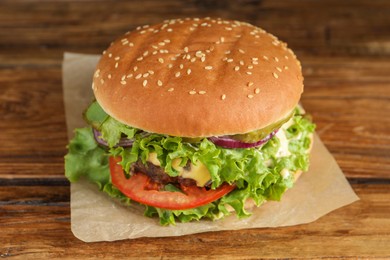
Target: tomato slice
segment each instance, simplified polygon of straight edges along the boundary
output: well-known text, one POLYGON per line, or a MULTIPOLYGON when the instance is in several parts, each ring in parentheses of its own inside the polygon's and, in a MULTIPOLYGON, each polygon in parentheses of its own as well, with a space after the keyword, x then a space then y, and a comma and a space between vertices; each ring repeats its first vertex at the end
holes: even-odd
POLYGON ((139 173, 135 173, 128 179, 126 178, 122 168, 118 163, 122 160, 118 157, 110 157, 110 164, 111 180, 114 186, 131 199, 140 203, 164 209, 177 210, 189 209, 205 205, 218 199, 235 189, 235 185, 224 184, 214 190, 213 189, 207 190, 203 187, 191 186, 180 186, 183 192, 163 191, 159 191, 157 185, 146 175, 139 173))

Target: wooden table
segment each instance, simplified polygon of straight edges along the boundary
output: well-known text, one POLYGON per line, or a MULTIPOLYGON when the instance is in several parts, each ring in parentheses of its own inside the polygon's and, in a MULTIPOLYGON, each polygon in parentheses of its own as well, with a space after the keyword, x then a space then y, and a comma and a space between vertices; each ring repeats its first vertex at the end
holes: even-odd
POLYGON ((0 257, 40 258, 56 258, 139 257, 172 258, 194 257, 211 258, 331 258, 335 257, 356 258, 390 257, 390 2, 369 0, 327 1, 260 1, 255 0, 225 1, 210 0, 206 1, 148 0, 127 2, 90 0, 74 1, 2 0, 0 7, 0 257), (67 142, 61 80, 61 64, 63 52, 100 53, 114 38, 139 25, 159 22, 167 18, 211 16, 242 20, 261 26, 288 43, 302 61, 305 80, 305 92, 301 101, 317 124, 318 133, 339 164, 361 200, 331 213, 310 224, 281 228, 272 228, 198 234, 181 237, 140 239, 87 244, 76 239, 70 230, 69 182, 64 178, 63 159, 67 142))

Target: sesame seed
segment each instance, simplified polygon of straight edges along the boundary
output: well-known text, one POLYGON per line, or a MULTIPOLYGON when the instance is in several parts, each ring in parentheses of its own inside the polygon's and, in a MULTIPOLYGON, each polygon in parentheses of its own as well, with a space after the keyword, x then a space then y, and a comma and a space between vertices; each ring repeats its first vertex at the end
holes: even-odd
POLYGON ((233 62, 233 59, 228 59, 227 61, 228 63, 233 62))
POLYGON ((282 69, 278 67, 275 68, 280 72, 282 72, 282 69))
POLYGON ((160 63, 164 63, 164 59, 162 58, 158 58, 158 60, 160 63))
POLYGON ((99 77, 100 69, 99 69, 95 71, 95 76, 94 74, 95 78, 99 77))
POLYGON ((151 75, 155 74, 154 73, 154 71, 152 70, 148 70, 148 73, 151 75))
POLYGON ((172 32, 173 31, 170 27, 169 29, 168 27, 167 32, 172 32))
POLYGON ((174 88, 170 88, 166 91, 171 92, 175 89, 174 88))
POLYGON ((137 62, 138 61, 144 60, 143 59, 142 55, 141 57, 137 58, 137 62))
POLYGON ((140 79, 142 76, 141 72, 140 74, 136 75, 135 79, 140 79))
POLYGON ((135 46, 134 45, 131 41, 128 45, 131 47, 135 46))
POLYGON ((276 57, 274 57, 274 60, 277 62, 279 62, 279 59, 276 57))
POLYGON ((149 76, 149 73, 144 73, 143 76, 145 78, 149 76))
POLYGON ((226 40, 225 39, 224 37, 221 37, 220 40, 222 43, 226 40))
POLYGON ((139 33, 142 34, 147 33, 145 32, 147 31, 143 30, 139 33))
POLYGON ((183 69, 184 65, 182 64, 180 64, 179 67, 181 69, 183 69))
POLYGON ((251 99, 251 98, 255 97, 251 94, 247 95, 247 97, 251 99))
POLYGON ((152 55, 155 55, 159 52, 156 50, 152 52, 152 55))
POLYGON ((284 58, 288 60, 289 59, 287 55, 285 55, 284 58))
POLYGON ((230 27, 225 27, 225 30, 231 31, 233 29, 230 27))
POLYGON ((147 51, 146 50, 143 54, 143 56, 147 56, 149 52, 147 51))
POLYGON ((207 93, 205 92, 207 91, 199 91, 198 93, 202 95, 207 93))
POLYGON ((193 95, 197 93, 197 92, 193 90, 192 90, 188 92, 190 93, 188 94, 193 95))
POLYGON ((162 86, 163 84, 161 80, 158 80, 157 83, 158 86, 162 86))
POLYGON ((241 60, 239 63, 240 63, 240 65, 244 66, 244 61, 241 60))
POLYGON ((254 61, 256 60, 252 61, 252 64, 257 65, 258 65, 258 61, 254 61))
POLYGON ((102 53, 104 56, 106 54, 106 50, 105 49, 102 53))
POLYGON ((239 66, 235 66, 234 69, 236 71, 237 71, 241 68, 239 66))
POLYGON ((168 39, 165 39, 164 41, 165 43, 169 43, 172 42, 168 39))
POLYGON ((145 79, 143 82, 143 83, 144 88, 147 84, 149 82, 145 79))
POLYGON ((269 60, 269 58, 268 57, 264 55, 263 57, 265 60, 269 60))
POLYGON ((201 57, 203 56, 202 51, 197 51, 195 54, 195 56, 200 58, 201 57))
POLYGON ((193 58, 192 57, 190 61, 192 62, 195 62, 196 60, 196 58, 194 57, 193 58))
POLYGON ((255 83, 251 82, 248 82, 247 85, 249 87, 253 85, 255 83))
POLYGON ((247 68, 249 69, 253 69, 253 65, 248 65, 247 68))
POLYGON ((126 75, 123 75, 121 78, 122 81, 124 81, 126 77, 126 75))
POLYGON ((179 77, 180 76, 180 72, 176 72, 175 75, 175 77, 179 77))
POLYGON ((191 73, 191 69, 187 69, 187 74, 190 75, 191 73))
POLYGON ((122 81, 120 82, 122 85, 126 85, 126 81, 122 81))
POLYGON ((207 70, 212 70, 214 68, 211 66, 205 66, 204 68, 207 70))
POLYGON ((287 70, 288 68, 288 66, 284 66, 284 69, 287 70))
POLYGON ((260 93, 260 89, 258 88, 257 87, 254 91, 255 94, 259 94, 260 93))
POLYGON ((202 58, 201 56, 201 61, 204 62, 206 58, 205 57, 204 55, 202 58))
POLYGON ((116 61, 117 61, 121 58, 118 56, 114 58, 116 61))
POLYGON ((118 64, 119 65, 117 61, 115 64, 115 68, 118 68, 118 64))
POLYGON ((239 49, 239 52, 243 54, 246 52, 241 49, 239 49))
POLYGON ((158 46, 152 45, 152 48, 157 49, 158 49, 158 46))
POLYGON ((253 57, 251 58, 253 61, 257 61, 259 59, 257 57, 253 57))
POLYGON ((133 69, 134 72, 138 70, 138 67, 136 66, 134 66, 133 69))
POLYGON ((100 79, 101 84, 104 84, 104 79, 100 79))
POLYGON ((109 53, 108 56, 110 59, 112 57, 112 53, 109 53))
POLYGON ((187 54, 188 50, 188 47, 184 47, 184 50, 187 54))
POLYGON ((165 42, 162 42, 158 43, 158 45, 163 46, 165 45, 165 42))
POLYGON ((252 72, 248 71, 247 70, 246 74, 251 75, 252 75, 252 72))
POLYGON ((173 64, 168 64, 168 68, 172 68, 173 66, 173 64))
POLYGON ((224 54, 230 54, 232 52, 229 50, 224 52, 226 53, 224 54))
POLYGON ((129 78, 133 77, 133 74, 129 74, 125 77, 129 78))
POLYGON ((225 100, 226 99, 226 95, 224 93, 221 97, 222 100, 225 100))
POLYGON ((273 72, 273 76, 277 79, 279 77, 277 73, 273 72))
POLYGON ((109 78, 107 79, 109 79, 113 78, 112 77, 111 73, 110 75, 109 73, 107 77, 109 78))

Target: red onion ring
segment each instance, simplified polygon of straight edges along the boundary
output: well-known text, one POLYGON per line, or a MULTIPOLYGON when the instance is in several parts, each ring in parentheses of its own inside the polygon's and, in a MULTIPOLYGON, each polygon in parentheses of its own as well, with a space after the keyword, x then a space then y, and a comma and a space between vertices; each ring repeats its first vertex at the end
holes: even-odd
MULTIPOLYGON (((107 142, 101 138, 101 132, 94 128, 93 127, 93 131, 94 137, 97 143, 103 146, 108 147, 109 147, 107 142)), ((123 138, 121 138, 117 145, 114 146, 116 147, 120 147, 118 146, 125 147, 131 147, 134 141, 133 139, 123 138)))
POLYGON ((226 148, 251 148, 260 146, 264 144, 268 141, 277 133, 278 129, 272 132, 267 136, 265 138, 254 143, 247 143, 236 140, 231 138, 227 136, 219 136, 209 137, 208 140, 219 146, 226 148))

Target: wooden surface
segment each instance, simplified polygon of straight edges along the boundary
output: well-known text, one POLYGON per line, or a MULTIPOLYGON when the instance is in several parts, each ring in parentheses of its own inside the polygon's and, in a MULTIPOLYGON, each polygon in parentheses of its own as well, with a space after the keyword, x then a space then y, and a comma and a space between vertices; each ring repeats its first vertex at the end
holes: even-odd
POLYGON ((390 258, 390 0, 311 1, 264 1, 248 0, 232 1, 202 0, 182 1, 177 0, 109 1, 74 1, 2 0, 0 4, 0 257, 35 258, 121 258, 128 257, 177 258, 298 258, 390 258), (67 141, 62 96, 61 65, 63 52, 100 53, 117 36, 140 25, 158 22, 171 17, 221 17, 246 21, 260 26, 287 42, 302 62, 305 79, 305 91, 302 102, 307 111, 313 115, 320 137, 334 156, 361 200, 331 213, 310 224, 288 227, 208 233, 168 238, 146 238, 123 241, 86 244, 76 239, 70 231, 69 185, 64 177, 63 158, 67 141))

